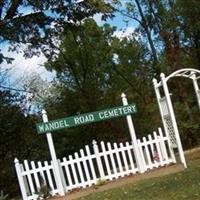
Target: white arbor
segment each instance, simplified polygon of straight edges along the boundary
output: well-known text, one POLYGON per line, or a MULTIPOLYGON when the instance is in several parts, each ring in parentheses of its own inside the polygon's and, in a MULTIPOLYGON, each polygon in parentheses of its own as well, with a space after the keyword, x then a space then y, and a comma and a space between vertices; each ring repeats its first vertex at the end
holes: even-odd
MULTIPOLYGON (((166 135, 170 138, 171 145, 170 150, 171 151, 172 151, 176 148, 178 148, 178 150, 181 162, 184 166, 185 168, 187 167, 183 150, 181 142, 178 128, 174 112, 168 87, 167 82, 170 78, 175 77, 184 77, 192 79, 194 88, 196 94, 198 105, 200 111, 200 92, 197 80, 200 78, 200 70, 193 69, 189 68, 187 68, 176 71, 167 77, 165 77, 165 74, 161 73, 160 78, 161 76, 161 81, 159 82, 155 79, 153 79, 154 87, 160 112, 162 120, 166 135), (160 88, 161 89, 163 89, 163 96, 161 96, 160 88)), ((175 159, 174 157, 174 162, 176 162, 175 159)))

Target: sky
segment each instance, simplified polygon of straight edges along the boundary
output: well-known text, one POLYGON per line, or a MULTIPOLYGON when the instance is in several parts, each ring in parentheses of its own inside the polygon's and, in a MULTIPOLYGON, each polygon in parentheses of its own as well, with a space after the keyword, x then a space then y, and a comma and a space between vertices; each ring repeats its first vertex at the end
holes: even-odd
MULTIPOLYGON (((9 84, 10 87, 16 87, 20 88, 21 79, 27 75, 27 74, 36 73, 40 74, 41 78, 45 80, 50 81, 55 77, 55 73, 49 72, 45 69, 44 64, 46 60, 46 59, 42 54, 39 58, 35 56, 29 59, 24 58, 22 53, 10 52, 8 52, 8 47, 5 42, 2 47, 2 43, 0 47, 0 48, 5 55, 9 57, 13 57, 14 61, 10 64, 2 63, 3 69, 9 68, 9 81, 5 84, 9 84)), ((113 26, 117 26, 117 30, 114 35, 119 37, 123 37, 133 33, 136 25, 134 24, 128 24, 124 22, 124 20, 121 15, 117 14, 116 15, 113 19, 109 19, 106 23, 108 23, 113 26)), ((101 19, 101 15, 97 13, 94 17, 94 18, 98 25, 102 26, 104 22, 101 19)))

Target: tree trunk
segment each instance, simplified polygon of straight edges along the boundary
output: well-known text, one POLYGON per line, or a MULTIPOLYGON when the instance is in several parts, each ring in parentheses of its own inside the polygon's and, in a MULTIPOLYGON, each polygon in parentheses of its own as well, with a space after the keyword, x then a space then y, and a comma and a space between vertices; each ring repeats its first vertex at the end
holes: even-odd
POLYGON ((157 52, 155 47, 154 44, 151 34, 151 31, 148 25, 148 23, 146 19, 141 6, 139 0, 135 0, 136 4, 138 8, 139 14, 140 14, 142 23, 141 24, 144 29, 146 33, 149 44, 151 49, 154 65, 157 65, 158 61, 157 56, 157 52))

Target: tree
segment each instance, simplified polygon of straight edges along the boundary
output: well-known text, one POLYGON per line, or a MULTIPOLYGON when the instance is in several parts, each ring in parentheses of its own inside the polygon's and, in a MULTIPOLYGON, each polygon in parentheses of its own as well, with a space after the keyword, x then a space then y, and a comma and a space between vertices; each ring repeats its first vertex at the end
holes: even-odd
MULTIPOLYGON (((94 111, 122 104, 120 94, 125 91, 130 94, 129 98, 130 102, 133 101, 140 107, 140 112, 135 119, 137 122, 137 129, 143 129, 139 119, 144 118, 150 113, 145 110, 144 104, 152 103, 152 90, 147 90, 152 85, 148 82, 151 81, 151 69, 148 64, 148 56, 146 53, 146 49, 143 44, 136 40, 132 37, 128 38, 117 38, 114 34, 115 28, 111 27, 107 24, 99 28, 93 19, 87 19, 80 25, 66 30, 60 37, 61 44, 58 48, 58 53, 53 60, 50 58, 46 64, 46 69, 56 71, 59 86, 58 88, 59 94, 55 100, 46 104, 47 111, 50 119, 52 119, 74 115, 81 113, 94 111)), ((86 144, 90 143, 92 139, 101 140, 119 141, 126 140, 129 136, 126 123, 124 119, 117 119, 72 129, 62 130, 62 135, 55 134, 55 139, 56 143, 65 147, 62 154, 66 154, 66 152, 73 152, 86 144)))
MULTIPOLYGON (((149 42, 146 46, 148 50, 149 54, 150 67, 154 73, 154 77, 159 76, 161 72, 169 74, 183 67, 191 67, 198 68, 199 64, 199 46, 200 42, 199 21, 198 22, 200 9, 198 1, 194 0, 189 2, 186 0, 178 0, 174 1, 168 0, 151 1, 147 0, 122 1, 118 0, 113 0, 111 5, 112 5, 115 12, 121 13, 129 22, 133 21, 137 27, 134 31, 138 34, 141 40, 149 42)), ((183 121, 186 120, 187 122, 180 124, 180 128, 183 135, 187 135, 184 139, 184 145, 188 147, 196 144, 198 140, 197 134, 198 125, 195 111, 196 107, 194 107, 196 102, 195 96, 190 92, 193 91, 187 81, 181 82, 175 79, 169 83, 173 90, 174 94, 178 94, 174 98, 178 112, 177 113, 177 118, 183 121), (192 124, 189 132, 188 130, 189 124, 192 124), (190 132, 191 138, 187 133, 190 132), (194 106, 191 107, 189 103, 194 106)))
POLYGON ((180 28, 182 32, 181 36, 181 44, 184 48, 183 49, 185 56, 181 58, 188 64, 192 67, 199 68, 200 70, 200 60, 199 56, 200 52, 200 27, 199 20, 200 6, 198 1, 197 0, 193 0, 189 2, 185 0, 181 1, 177 0, 177 7, 180 8, 176 10, 177 14, 177 15, 181 16, 180 24, 180 28))
POLYGON ((45 102, 48 102, 50 98, 53 102, 59 95, 59 90, 57 90, 58 85, 57 84, 55 80, 47 81, 49 80, 43 80, 40 75, 36 72, 32 72, 30 73, 26 73, 26 75, 22 78, 21 79, 21 88, 23 89, 18 89, 22 92, 25 92, 26 94, 26 98, 24 99, 23 106, 21 103, 21 107, 25 107, 28 113, 28 114, 33 113, 37 113, 44 108, 45 104, 45 102))
MULTIPOLYGON (((11 44, 10 48, 14 51, 17 51, 18 47, 23 44, 27 45, 26 49, 24 50, 25 56, 29 57, 33 55, 38 55, 40 48, 47 49, 49 48, 50 43, 52 43, 58 33, 62 32, 63 28, 65 29, 72 24, 80 21, 85 18, 93 16, 96 13, 102 12, 104 18, 108 17, 111 11, 109 7, 105 4, 103 0, 99 1, 93 0, 86 1, 70 0, 67 1, 63 0, 54 1, 52 0, 42 1, 28 0, 29 1, 16 0, 12 1, 8 0, 4 0, 0 2, 0 43, 11 44)), ((0 61, 7 59, 2 52, 0 52, 0 61)))
MULTIPOLYGON (((111 69, 113 65, 113 52, 110 44, 112 41, 112 36, 115 29, 107 25, 101 28, 97 26, 96 21, 89 19, 82 22, 80 26, 75 25, 70 29, 66 29, 62 35, 60 41, 63 41, 58 48, 58 55, 55 56, 55 60, 49 59, 45 67, 49 70, 55 70, 60 84, 58 90, 61 95, 58 95, 56 101, 54 101, 48 105, 50 118, 74 115, 80 113, 93 111, 114 105, 116 100, 114 101, 110 100, 116 98, 116 94, 112 93, 113 96, 106 97, 112 87, 112 83, 110 80, 114 73, 111 69)), ((110 122, 106 122, 102 125, 98 124, 89 126, 79 127, 78 129, 74 129, 63 131, 62 139, 58 139, 61 144, 63 140, 63 146, 65 146, 65 151, 72 152, 77 149, 82 145, 86 144, 92 141, 92 139, 97 139, 101 136, 96 132, 101 126, 102 136, 114 138, 120 131, 110 122), (110 134, 106 136, 105 128, 109 126, 116 131, 114 136, 110 134), (80 139, 84 133, 84 138, 80 139)))
POLYGON ((160 74, 161 70, 169 73, 178 69, 186 64, 190 60, 191 64, 198 62, 199 56, 195 56, 198 54, 199 39, 198 26, 198 20, 194 23, 193 19, 198 19, 199 15, 199 9, 198 2, 194 0, 190 2, 186 1, 182 1, 176 0, 177 1, 165 0, 156 1, 142 0, 127 1, 125 2, 118 0, 112 2, 113 9, 117 12, 128 18, 129 24, 131 19, 137 26, 138 35, 140 35, 142 40, 148 42, 147 46, 149 50, 151 57, 152 62, 152 66, 156 74, 160 74), (197 58, 193 61, 190 59, 191 54, 197 58), (160 63, 160 61, 164 61, 164 64, 160 63), (192 23, 195 26, 191 26, 192 23), (195 51, 197 53, 192 53, 195 51), (194 10, 191 8, 195 8, 194 10))
POLYGON ((12 94, 8 91, 2 90, 0 92, 0 130, 1 134, 0 147, 0 187, 5 193, 9 193, 10 196, 18 194, 18 185, 14 170, 14 158, 19 158, 17 159, 23 160, 28 158, 32 160, 39 159, 47 159, 48 155, 47 146, 44 142, 44 138, 37 136, 35 129, 35 124, 37 120, 37 117, 32 115, 24 115, 24 111, 21 109, 20 104, 23 100, 23 96, 18 93, 12 94))
POLYGON ((79 105, 81 106, 80 111, 88 110, 96 108, 97 99, 101 99, 100 98, 106 88, 110 87, 109 76, 108 72, 112 68, 113 62, 113 53, 109 43, 111 39, 114 29, 106 25, 102 28, 99 28, 94 20, 90 19, 84 21, 82 25, 78 26, 74 25, 74 26, 71 30, 67 29, 61 37, 60 41, 63 41, 57 49, 59 53, 55 56, 55 60, 49 59, 45 67, 49 70, 55 70, 59 79, 61 83, 65 84, 67 89, 72 91, 78 91, 82 98, 80 99, 82 103, 79 105))
POLYGON ((158 50, 157 52, 155 41, 154 42, 153 28, 150 24, 149 20, 149 16, 146 16, 147 13, 146 10, 147 5, 146 2, 138 0, 132 1, 128 1, 124 2, 119 0, 113 0, 111 5, 112 5, 114 11, 121 14, 126 18, 128 18, 129 19, 125 21, 128 21, 133 20, 138 26, 139 27, 133 31, 138 32, 139 38, 140 36, 143 41, 147 41, 149 45, 148 46, 151 57, 152 63, 153 61, 153 66, 156 73, 159 73, 158 64, 158 50))

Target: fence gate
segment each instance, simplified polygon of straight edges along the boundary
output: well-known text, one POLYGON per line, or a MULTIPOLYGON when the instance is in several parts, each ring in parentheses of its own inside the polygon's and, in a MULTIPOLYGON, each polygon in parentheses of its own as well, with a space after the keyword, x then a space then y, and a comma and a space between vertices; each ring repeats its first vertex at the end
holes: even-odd
MULTIPOLYGON (((179 70, 166 77, 162 72, 160 76, 161 77, 161 81, 159 82, 158 83, 156 79, 153 79, 154 87, 160 112, 162 120, 166 135, 170 138, 170 143, 171 143, 170 147, 170 151, 174 151, 175 148, 178 148, 180 159, 185 168, 187 167, 183 150, 181 142, 178 128, 173 108, 170 95, 168 88, 167 82, 170 78, 175 77, 184 77, 192 79, 194 88, 196 95, 199 109, 200 111, 200 92, 197 81, 200 77, 200 71, 195 69, 187 68, 179 70), (161 94, 160 89, 163 89, 164 94, 161 98, 161 94)), ((174 162, 175 160, 175 156, 174 158, 174 162)))

